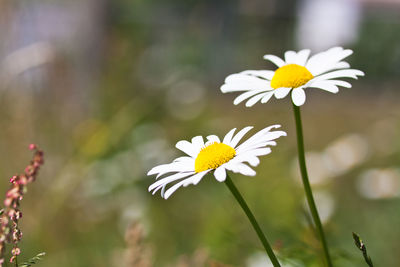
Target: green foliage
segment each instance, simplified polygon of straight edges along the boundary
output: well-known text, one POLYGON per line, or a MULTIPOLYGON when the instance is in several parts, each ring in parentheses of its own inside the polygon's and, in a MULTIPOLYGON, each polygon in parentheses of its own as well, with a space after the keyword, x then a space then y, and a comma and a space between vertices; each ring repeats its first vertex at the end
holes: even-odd
POLYGON ((18 267, 29 267, 35 264, 39 261, 44 257, 46 253, 44 252, 42 252, 38 254, 32 258, 28 260, 28 261, 18 265, 20 266, 18 267))
POLYGON ((355 242, 355 244, 360 251, 362 251, 363 255, 363 256, 365 260, 368 265, 368 266, 373 267, 372 261, 370 257, 371 256, 368 256, 366 247, 362 240, 357 234, 353 232, 352 234, 355 242))

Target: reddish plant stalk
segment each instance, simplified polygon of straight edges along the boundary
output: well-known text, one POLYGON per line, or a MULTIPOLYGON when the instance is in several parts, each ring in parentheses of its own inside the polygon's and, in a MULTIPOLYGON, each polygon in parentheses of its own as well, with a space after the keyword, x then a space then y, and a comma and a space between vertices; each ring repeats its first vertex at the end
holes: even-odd
POLYGON ((18 244, 22 237, 22 233, 18 226, 19 219, 22 217, 22 213, 19 208, 20 206, 20 202, 27 191, 27 185, 35 181, 40 167, 44 163, 43 156, 43 151, 39 149, 36 145, 32 144, 28 148, 35 152, 29 165, 25 169, 24 173, 19 175, 14 175, 10 180, 11 185, 9 189, 6 193, 6 197, 4 201, 4 208, 1 213, 0 218, 0 267, 3 267, 7 243, 12 244, 13 247, 11 251, 12 256, 9 261, 16 263, 17 257, 21 252, 18 244))

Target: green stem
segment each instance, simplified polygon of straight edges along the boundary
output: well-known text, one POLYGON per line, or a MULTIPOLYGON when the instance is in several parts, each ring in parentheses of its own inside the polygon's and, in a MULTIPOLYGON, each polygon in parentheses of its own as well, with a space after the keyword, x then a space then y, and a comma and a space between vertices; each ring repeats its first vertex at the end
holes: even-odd
POLYGON ((263 245, 274 267, 279 267, 281 266, 269 243, 266 238, 262 231, 253 214, 238 190, 228 175, 227 176, 225 182, 225 183, 232 193, 240 205, 250 221, 259 238, 263 245))
POLYGON ((324 233, 321 222, 315 203, 312 193, 312 191, 308 177, 306 166, 304 148, 302 125, 300 112, 300 108, 293 104, 293 107, 296 124, 296 128, 298 149, 298 155, 301 174, 305 192, 307 200, 319 237, 321 241, 326 261, 327 265, 331 267, 333 266, 330 257, 326 239, 324 233))

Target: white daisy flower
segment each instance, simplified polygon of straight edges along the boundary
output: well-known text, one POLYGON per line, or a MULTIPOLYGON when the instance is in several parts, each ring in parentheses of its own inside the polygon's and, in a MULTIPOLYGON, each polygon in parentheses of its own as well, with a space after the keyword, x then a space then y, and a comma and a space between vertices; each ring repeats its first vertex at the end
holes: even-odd
POLYGON ((260 161, 258 157, 269 154, 272 150, 267 146, 275 146, 276 142, 273 140, 286 135, 284 131, 271 131, 271 129, 279 128, 281 125, 274 125, 263 129, 255 134, 244 142, 238 145, 245 134, 254 127, 249 126, 242 129, 234 136, 236 128, 233 129, 226 134, 222 141, 215 135, 208 135, 205 143, 202 136, 197 136, 192 138, 191 142, 184 140, 177 142, 176 147, 188 155, 175 159, 172 163, 160 165, 153 168, 149 171, 147 175, 152 175, 157 174, 157 179, 163 176, 163 178, 150 185, 149 189, 154 195, 160 188, 162 197, 166 199, 180 187, 192 184, 196 185, 209 172, 214 171, 214 176, 218 182, 223 182, 226 178, 226 170, 228 170, 248 176, 253 176, 257 173, 249 166, 245 162, 254 167, 258 165, 260 161), (166 190, 167 185, 173 182, 177 182, 172 186, 166 190))
POLYGON ((251 108, 256 102, 266 103, 273 96, 278 99, 284 98, 291 92, 292 101, 296 106, 300 106, 304 104, 306 97, 304 89, 309 87, 314 88, 318 88, 329 92, 336 93, 339 91, 338 86, 350 88, 352 84, 337 78, 352 78, 357 79, 357 76, 363 76, 364 72, 354 69, 350 69, 350 65, 346 62, 342 60, 352 54, 352 50, 339 47, 335 47, 317 54, 309 58, 310 50, 306 49, 298 52, 288 50, 285 54, 285 60, 273 55, 265 55, 264 59, 268 60, 277 65, 278 69, 274 71, 268 70, 248 70, 235 74, 230 75, 225 79, 225 84, 221 86, 222 93, 246 91, 234 100, 235 105, 247 99, 246 106, 251 108))

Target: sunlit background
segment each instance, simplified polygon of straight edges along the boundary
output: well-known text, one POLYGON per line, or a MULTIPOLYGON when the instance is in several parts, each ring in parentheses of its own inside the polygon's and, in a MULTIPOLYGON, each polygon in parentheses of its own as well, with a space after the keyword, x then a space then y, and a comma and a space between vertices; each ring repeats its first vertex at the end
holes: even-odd
POLYGON ((315 196, 336 266, 366 266, 352 239, 352 231, 361 235, 376 266, 400 266, 400 92, 400 2, 396 0, 310 0, 302 1, 260 0, 212 1, 190 0, 69 0, 0 0, 0 156, 1 192, 7 192, 9 176, 22 172, 31 157, 27 144, 36 143, 45 151, 45 164, 36 182, 31 184, 22 204, 21 228, 23 232, 21 261, 44 251, 48 254, 38 266, 68 267, 159 266, 199 267, 204 266, 268 266, 260 243, 246 218, 225 185, 208 176, 197 185, 178 190, 168 201, 146 191, 154 179, 145 175, 155 165, 169 162, 180 154, 174 147, 176 141, 197 135, 224 134, 232 128, 253 125, 258 129, 278 122, 289 135, 280 139, 272 154, 263 158, 254 178, 233 175, 233 179, 245 197, 279 256, 289 266, 321 266, 319 242, 311 229, 301 182, 298 176, 294 122, 289 98, 250 108, 232 105, 235 94, 222 94, 219 89, 227 75, 247 69, 274 69, 273 65, 261 58, 266 52, 282 56, 285 50, 311 48, 314 54, 336 45, 355 50, 348 60, 354 68, 363 70, 366 74, 349 89, 344 88, 337 94, 307 88, 307 101, 302 110, 308 168, 315 196))

